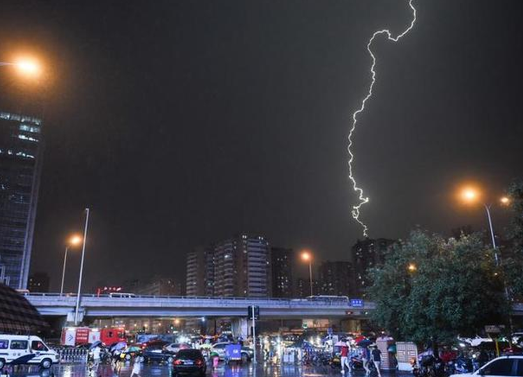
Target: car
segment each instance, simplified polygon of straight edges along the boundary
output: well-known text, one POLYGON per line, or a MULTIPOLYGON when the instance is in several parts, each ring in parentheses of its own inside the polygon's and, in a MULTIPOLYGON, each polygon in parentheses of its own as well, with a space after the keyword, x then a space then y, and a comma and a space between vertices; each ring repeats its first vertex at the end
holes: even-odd
POLYGON ((145 363, 154 362, 162 363, 166 363, 170 364, 173 360, 175 356, 171 352, 164 350, 163 346, 153 345, 155 346, 149 346, 143 349, 141 355, 145 363))
POLYGON ((196 374, 202 377, 205 376, 207 366, 203 355, 200 350, 192 349, 183 349, 178 352, 173 361, 172 376, 174 377, 178 375, 183 373, 192 374, 196 374))
POLYGON ((464 377, 489 376, 504 377, 523 376, 523 356, 502 356, 492 360, 476 371, 472 373, 460 374, 451 375, 450 377, 464 377))
MULTIPOLYGON (((225 354, 226 346, 232 343, 226 342, 222 342, 220 343, 216 343, 211 347, 210 351, 212 352, 216 352, 221 360, 225 360, 225 354)), ((241 350, 241 354, 242 362, 246 362, 250 361, 253 357, 254 356, 254 352, 251 348, 247 347, 242 347, 241 350)))
POLYGON ((165 346, 164 347, 165 350, 172 353, 172 354, 176 354, 179 350, 183 349, 187 349, 191 348, 188 344, 184 343, 172 343, 165 346))

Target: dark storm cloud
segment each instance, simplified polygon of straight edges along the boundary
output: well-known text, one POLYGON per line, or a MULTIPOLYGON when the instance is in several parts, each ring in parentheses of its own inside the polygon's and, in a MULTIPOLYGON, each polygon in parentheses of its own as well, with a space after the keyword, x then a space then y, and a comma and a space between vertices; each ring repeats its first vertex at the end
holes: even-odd
MULTIPOLYGON (((87 258, 88 285, 105 275, 115 278, 161 273, 183 275, 182 257, 191 248, 243 231, 265 234, 274 244, 292 247, 310 246, 325 258, 344 258, 361 230, 350 218, 350 205, 356 201, 348 183, 346 145, 350 116, 367 90, 370 60, 365 48, 368 39, 376 29, 404 30, 411 17, 406 1, 287 1, 283 2, 205 1, 3 1, 0 19, 2 54, 19 45, 36 48, 52 62, 53 80, 48 99, 45 133, 47 140, 34 251, 34 268, 60 274, 62 240, 69 231, 81 229, 83 207, 92 208, 92 226, 87 258)), ((376 42, 378 82, 355 136, 356 176, 371 198, 361 215, 369 223, 371 236, 402 237, 417 224, 441 233, 463 224, 484 225, 480 212, 460 212, 450 203, 448 192, 461 177, 476 178, 498 191, 521 172, 521 105, 522 63, 521 1, 423 1, 415 1, 419 20, 410 34, 394 45, 382 39, 376 42)))

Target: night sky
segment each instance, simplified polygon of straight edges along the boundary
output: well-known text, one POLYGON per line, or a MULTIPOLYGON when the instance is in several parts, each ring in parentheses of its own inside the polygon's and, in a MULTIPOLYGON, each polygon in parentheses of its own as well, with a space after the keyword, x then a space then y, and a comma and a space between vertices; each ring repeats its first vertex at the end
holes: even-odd
MULTIPOLYGON (((346 259, 351 245, 361 236, 361 228, 350 218, 350 207, 357 201, 348 181, 346 146, 351 114, 358 106, 369 85, 370 58, 365 48, 369 37, 378 29, 389 28, 396 34, 406 29, 412 16, 407 1, 330 0, 274 1, 137 1, 3 0, 0 6, 0 60, 7 61, 18 51, 31 51, 48 66, 48 78, 37 90, 45 91, 45 152, 31 269, 50 272, 54 289, 58 289, 65 238, 70 232, 81 231, 85 206, 93 210, 86 259, 86 286, 160 274, 183 278, 185 254, 194 247, 244 232, 265 235, 274 246, 312 249, 319 259, 346 259)), ((452 192, 464 179, 479 182, 494 195, 502 192, 514 178, 523 177, 523 108, 521 98, 523 83, 523 1, 417 0, 418 20, 413 30, 396 44, 381 37, 374 43, 378 76, 373 95, 354 135, 355 176, 372 201, 362 208, 362 218, 369 224, 371 237, 402 238, 415 226, 450 235, 451 228, 470 224, 477 230, 484 230, 487 222, 481 209, 458 207, 452 192)), ((15 86, 5 73, 1 74, 1 101, 8 104, 15 86)), ((66 290, 73 290, 79 257, 70 258, 66 290)), ((507 223, 508 215, 496 207, 492 213, 499 229, 507 223)))

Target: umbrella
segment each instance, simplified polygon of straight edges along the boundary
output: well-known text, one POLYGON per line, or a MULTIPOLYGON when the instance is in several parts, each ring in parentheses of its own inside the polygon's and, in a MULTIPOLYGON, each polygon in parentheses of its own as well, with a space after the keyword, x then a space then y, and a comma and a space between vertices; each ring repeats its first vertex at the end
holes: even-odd
POLYGON ((362 347, 367 347, 373 343, 371 340, 367 339, 365 339, 361 340, 361 341, 357 343, 357 346, 362 347))
POLYGON ((354 339, 355 343, 359 343, 361 341, 367 339, 363 336, 361 335, 359 336, 354 339))
POLYGON ((6 285, 0 283, 0 333, 28 333, 38 329, 48 327, 48 325, 36 309, 25 297, 6 285))
POLYGON ((112 352, 113 351, 118 350, 118 351, 123 349, 127 347, 127 343, 125 342, 119 342, 117 343, 111 347, 112 352))
POLYGON ((98 341, 93 342, 89 348, 92 349, 98 347, 102 345, 102 342, 98 340, 98 341))

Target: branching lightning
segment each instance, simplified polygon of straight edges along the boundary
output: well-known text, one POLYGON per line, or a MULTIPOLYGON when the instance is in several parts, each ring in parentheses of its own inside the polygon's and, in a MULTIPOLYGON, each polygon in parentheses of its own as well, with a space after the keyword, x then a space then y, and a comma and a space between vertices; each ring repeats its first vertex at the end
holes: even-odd
POLYGON ((385 34, 390 41, 396 42, 409 32, 413 28, 416 21, 416 8, 412 5, 413 0, 409 0, 409 5, 412 10, 413 17, 409 27, 396 37, 393 37, 391 33, 388 29, 385 29, 374 32, 367 45, 367 49, 372 59, 372 63, 370 68, 371 76, 371 82, 367 94, 362 101, 359 109, 352 114, 352 123, 348 138, 348 147, 349 159, 348 163, 349 169, 349 178, 352 184, 352 188, 358 195, 358 203, 352 207, 352 216, 363 228, 363 235, 368 237, 368 226, 359 218, 361 206, 369 201, 368 197, 364 196, 363 189, 358 186, 353 174, 353 166, 354 156, 351 150, 353 143, 352 137, 356 128, 358 115, 364 111, 366 103, 372 96, 373 92, 372 92, 376 79, 376 73, 375 68, 376 62, 376 58, 371 49, 373 42, 378 35, 385 34))

